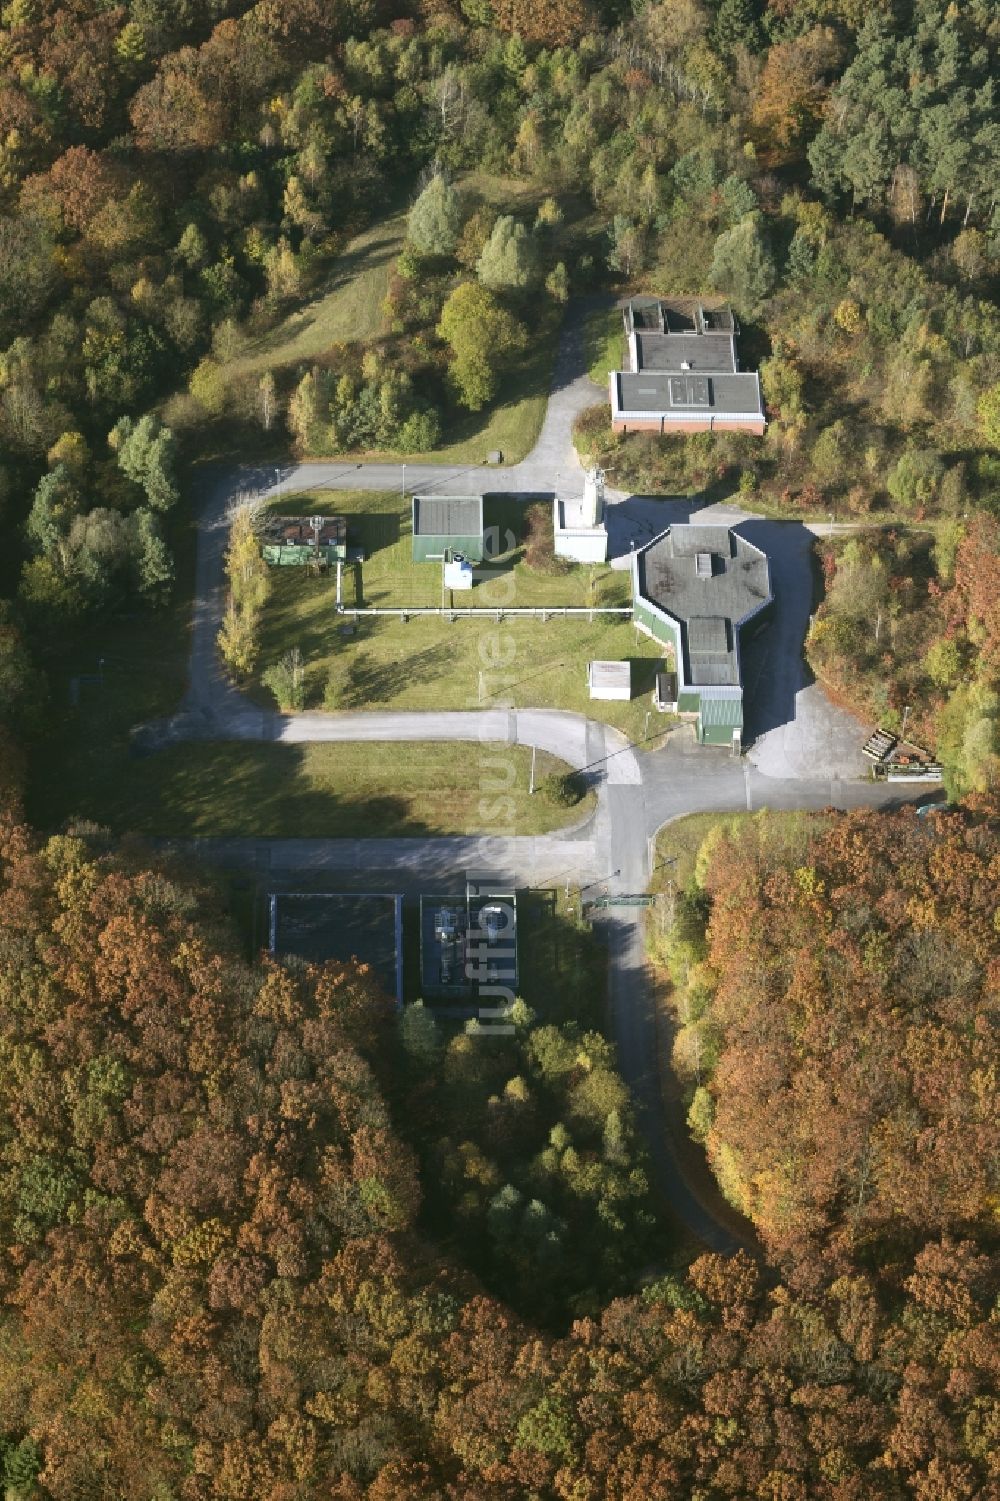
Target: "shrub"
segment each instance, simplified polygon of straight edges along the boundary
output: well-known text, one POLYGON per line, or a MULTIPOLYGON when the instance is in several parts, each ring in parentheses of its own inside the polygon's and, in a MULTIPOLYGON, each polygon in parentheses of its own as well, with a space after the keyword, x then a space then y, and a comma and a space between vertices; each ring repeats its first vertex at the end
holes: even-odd
POLYGON ((582 800, 586 792, 586 785, 583 776, 576 771, 566 773, 551 773, 539 782, 537 790, 543 800, 553 806, 567 808, 575 806, 582 800))
POLYGON ((944 473, 944 465, 936 452, 928 449, 908 448, 901 456, 888 478, 887 485, 890 495, 903 508, 912 509, 926 505, 934 500, 938 492, 944 473))
POLYGON ((569 565, 555 555, 552 515, 550 507, 544 503, 537 503, 528 508, 525 519, 525 564, 533 570, 545 574, 557 574, 565 572, 569 565))
POLYGON ((610 405, 606 402, 597 404, 584 410, 575 421, 572 434, 574 446, 581 455, 601 458, 620 445, 619 436, 612 431, 610 405))
POLYGON ((431 408, 413 413, 401 424, 398 434, 396 447, 404 453, 429 451, 437 447, 441 439, 441 423, 439 415, 435 409, 431 408))
POLYGON ((297 712, 303 710, 305 694, 304 666, 300 650, 296 647, 284 655, 278 663, 269 668, 262 674, 261 681, 274 695, 281 712, 297 712))
POLYGON ((327 711, 336 711, 342 707, 346 683, 346 675, 342 666, 337 662, 329 667, 326 675, 323 692, 323 708, 327 711))
POLYGON ((225 409, 227 398, 227 386, 224 373, 220 365, 210 357, 204 357, 190 377, 189 386, 190 394, 204 411, 211 416, 219 416, 225 409))

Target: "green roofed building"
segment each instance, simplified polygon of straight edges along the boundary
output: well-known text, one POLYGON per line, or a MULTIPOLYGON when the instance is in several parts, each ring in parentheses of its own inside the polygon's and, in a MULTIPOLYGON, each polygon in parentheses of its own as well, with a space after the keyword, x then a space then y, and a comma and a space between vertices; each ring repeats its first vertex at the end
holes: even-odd
POLYGON ((767 556, 733 529, 722 525, 674 525, 633 555, 632 572, 635 624, 656 640, 672 647, 676 664, 676 711, 694 719, 700 743, 729 746, 741 744, 744 720, 740 654, 741 634, 751 622, 762 623, 773 602, 767 556))
POLYGON ((414 495, 412 502, 412 556, 414 562, 437 561, 461 556, 473 564, 482 563, 484 553, 483 497, 479 495, 461 496, 436 496, 414 495))

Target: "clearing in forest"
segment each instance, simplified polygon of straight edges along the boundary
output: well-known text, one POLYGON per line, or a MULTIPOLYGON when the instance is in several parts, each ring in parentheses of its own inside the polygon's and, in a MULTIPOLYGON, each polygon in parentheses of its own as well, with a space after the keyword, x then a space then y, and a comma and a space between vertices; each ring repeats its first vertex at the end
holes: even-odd
MULTIPOLYGON (((347 517, 349 547, 363 546, 366 561, 344 568, 343 604, 397 608, 478 607, 501 613, 452 619, 447 616, 361 617, 357 620, 335 614, 335 578, 296 568, 271 570, 271 593, 264 614, 260 660, 262 671, 298 647, 306 667, 306 707, 336 709, 463 709, 501 706, 568 709, 610 723, 637 740, 645 737, 655 674, 663 656, 657 644, 635 629, 627 615, 502 616, 504 607, 625 607, 631 602, 628 574, 605 565, 571 566, 549 572, 530 568, 524 559, 525 504, 488 496, 484 511, 484 526, 496 525, 514 540, 492 566, 477 570, 477 584, 467 593, 443 595, 441 565, 411 561, 410 502, 397 494, 318 492, 282 500, 284 513, 338 513, 347 517), (633 699, 629 702, 591 701, 586 682, 590 659, 627 659, 633 662, 633 699)), ((258 687, 254 694, 273 708, 273 696, 258 687)), ((666 717, 655 714, 652 729, 662 728, 666 717)))

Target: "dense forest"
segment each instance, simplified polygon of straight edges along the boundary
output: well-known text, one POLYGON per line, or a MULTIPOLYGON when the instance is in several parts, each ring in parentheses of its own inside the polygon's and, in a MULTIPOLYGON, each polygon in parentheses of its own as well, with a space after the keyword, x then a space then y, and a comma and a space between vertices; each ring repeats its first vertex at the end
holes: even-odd
MULTIPOLYGON (((970 1501, 996 1494, 998 1457, 996 1204, 996 935, 989 896, 1000 852, 994 833, 957 815, 928 830, 913 818, 844 818, 805 851, 769 844, 765 825, 746 835, 736 863, 724 833, 702 863, 712 908, 706 960, 718 977, 706 1022, 718 1033, 707 1124, 712 1155, 731 1154, 727 1181, 753 1214, 776 1263, 703 1255, 675 1273, 650 1266, 639 1289, 544 1335, 425 1236, 417 1160, 393 1127, 383 1091, 399 1087, 392 1016, 363 972, 250 966, 237 954, 211 894, 87 834, 37 841, 8 820, 0 842, 0 1041, 5 1078, 0 1115, 0 1443, 7 1496, 150 1501, 263 1498, 614 1498, 659 1501, 685 1496, 970 1501), (888 842, 911 877, 898 894, 884 882, 888 842), (955 944, 956 963, 923 968, 919 957, 955 944), (828 1004, 831 984, 845 992, 843 1011, 828 1004)), ((534 1042, 533 1089, 554 1072, 552 1038, 534 1042)), ((578 1053, 568 1084, 587 1103, 595 1072, 578 1053)), ((419 1055, 427 1027, 415 1023, 405 1042, 419 1055)))
POLYGON ((926 0, 859 6, 852 0, 666 0, 638 5, 427 0, 413 4, 138 0, 128 5, 17 0, 3 12, 0 99, 0 504, 7 545, 0 564, 2 720, 20 736, 39 729, 44 667, 68 632, 104 613, 157 608, 172 591, 185 524, 178 474, 205 450, 427 450, 524 377, 546 389, 556 329, 576 294, 639 288, 728 295, 742 318, 744 361, 760 365, 771 423, 765 439, 709 434, 671 441, 612 437, 600 406, 580 436, 622 482, 653 491, 720 485, 788 515, 805 512, 957 521, 994 505, 1000 474, 1000 324, 997 319, 1000 123, 995 87, 999 41, 994 5, 926 0), (334 275, 351 276, 350 237, 395 210, 408 212, 403 239, 390 245, 384 333, 348 336, 309 360, 260 357, 272 332, 334 275))
POLYGON ((901 1501, 988 1501, 1000 1492, 997 1035, 1000 728, 1000 205, 999 15, 989 0, 187 0, 11 0, 0 11, 0 1109, 0 1472, 8 1501, 600 1501, 901 1501), (616 439, 599 403, 576 435, 624 487, 738 496, 771 515, 833 517, 858 528, 819 546, 825 592, 807 646, 816 675, 875 720, 909 726, 943 758, 955 807, 946 814, 830 815, 790 832, 765 817, 716 829, 657 940, 679 1022, 675 1060, 692 1127, 731 1203, 751 1220, 762 1254, 698 1255, 666 1226, 600 1016, 515 1004, 512 1035, 488 1048, 415 1006, 398 1019, 362 969, 281 967, 246 956, 215 889, 90 826, 37 835, 20 821, 20 792, 57 713, 46 679, 75 635, 184 602, 191 482, 205 458, 315 452, 429 452, 490 413, 519 378, 546 385, 561 321, 586 306, 588 340, 614 352, 613 295, 635 290, 727 296, 741 318, 743 363, 761 368, 768 434, 616 439), (314 295, 351 271, 354 238, 395 221, 379 332, 339 338, 318 354, 269 361, 266 350, 314 295))
POLYGON ((555 334, 569 298, 593 289, 722 292, 744 321, 744 362, 760 364, 771 423, 766 438, 708 434, 677 441, 612 437, 600 406, 580 437, 624 483, 655 491, 722 484, 781 512, 958 520, 993 506, 1000 473, 1000 326, 996 314, 1000 117, 996 95, 999 26, 993 4, 916 0, 860 6, 852 0, 668 0, 624 6, 612 0, 422 0, 413 4, 140 0, 125 4, 14 0, 0 21, 0 497, 6 541, 0 572, 4 728, 23 738, 41 726, 44 667, 66 634, 103 613, 155 609, 172 590, 186 520, 177 473, 202 451, 429 449, 528 368, 544 391, 555 334), (389 212, 408 212, 405 235, 391 245, 384 335, 343 339, 310 360, 267 361, 268 335, 334 275, 351 276, 347 242, 389 212))
POLYGON ((677 1040, 678 1062, 695 1085, 689 1117, 727 1194, 751 1217, 774 1257, 793 1260, 799 1274, 828 1275, 853 1257, 891 1258, 893 1245, 933 1233, 957 1235, 988 1231, 993 1214, 1000 1135, 996 1081, 997 966, 1000 956, 992 886, 999 851, 994 827, 970 816, 937 812, 927 819, 909 811, 896 817, 860 812, 790 839, 766 817, 729 828, 720 822, 710 834, 666 945, 685 1024, 677 1040))

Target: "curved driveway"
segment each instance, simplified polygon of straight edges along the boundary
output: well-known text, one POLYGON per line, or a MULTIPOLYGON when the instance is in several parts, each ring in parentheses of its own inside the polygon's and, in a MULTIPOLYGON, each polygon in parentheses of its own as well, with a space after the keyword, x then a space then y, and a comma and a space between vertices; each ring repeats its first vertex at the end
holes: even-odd
MULTIPOLYGON (((419 489, 447 495, 479 490, 528 495, 580 492, 583 478, 569 435, 576 414, 602 397, 585 373, 579 321, 574 321, 560 343, 547 413, 537 446, 520 465, 505 467, 414 465, 309 462, 283 469, 237 468, 210 477, 200 504, 189 688, 180 712, 170 721, 143 731, 148 749, 186 738, 278 741, 447 741, 535 745, 585 772, 597 790, 597 812, 580 828, 553 835, 426 839, 200 840, 195 845, 212 862, 249 866, 264 875, 311 871, 363 872, 366 885, 415 890, 474 871, 489 871, 520 886, 580 886, 612 897, 646 890, 655 835, 662 826, 691 812, 884 805, 899 793, 859 779, 857 722, 833 708, 804 672, 801 644, 812 600, 806 529, 707 507, 703 518, 739 522, 771 555, 777 606, 775 622, 744 658, 757 742, 745 759, 694 745, 683 733, 671 736, 665 748, 648 752, 605 725, 563 711, 495 709, 454 713, 360 712, 281 715, 260 710, 230 685, 214 645, 224 606, 224 555, 229 507, 241 493, 312 489, 396 490, 419 476, 419 489)), ((610 955, 609 1007, 622 1073, 631 1088, 658 1187, 679 1219, 704 1243, 726 1251, 750 1236, 735 1227, 709 1175, 683 1171, 670 1133, 677 1125, 663 1105, 657 1056, 664 1039, 645 956, 641 922, 629 908, 611 908, 602 919, 610 955)), ((691 503, 611 494, 609 525, 613 555, 624 565, 631 547, 697 511, 691 503)))

